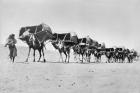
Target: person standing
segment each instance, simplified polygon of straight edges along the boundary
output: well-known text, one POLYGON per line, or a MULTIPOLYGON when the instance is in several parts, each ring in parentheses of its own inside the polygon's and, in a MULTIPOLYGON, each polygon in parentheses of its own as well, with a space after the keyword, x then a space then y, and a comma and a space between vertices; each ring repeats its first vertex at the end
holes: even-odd
POLYGON ((9 52, 10 50, 9 55, 10 59, 14 62, 15 57, 17 56, 17 49, 15 43, 16 45, 17 41, 15 38, 15 34, 10 34, 5 45, 6 48, 8 45, 9 49, 9 52))

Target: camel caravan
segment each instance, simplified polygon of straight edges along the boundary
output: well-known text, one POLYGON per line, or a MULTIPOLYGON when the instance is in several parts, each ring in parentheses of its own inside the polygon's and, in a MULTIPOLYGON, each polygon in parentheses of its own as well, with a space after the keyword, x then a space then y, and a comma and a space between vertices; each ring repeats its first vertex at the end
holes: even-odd
MULTIPOLYGON (((69 63, 70 55, 71 50, 73 50, 74 60, 75 60, 82 63, 85 62, 91 62, 91 57, 93 57, 95 58, 95 62, 99 62, 98 63, 102 62, 102 56, 104 56, 107 58, 107 62, 110 63, 114 62, 123 63, 124 63, 126 59, 128 63, 132 63, 134 60, 138 59, 139 56, 137 51, 119 47, 113 48, 107 48, 104 43, 102 44, 94 40, 89 36, 81 38, 78 38, 77 34, 75 32, 69 33, 53 33, 50 27, 47 25, 43 23, 35 26, 29 26, 21 27, 19 33, 19 39, 27 44, 29 48, 29 51, 27 56, 26 61, 27 62, 30 55, 30 52, 32 48, 34 52, 33 55, 34 57, 33 62, 35 62, 36 61, 35 56, 35 51, 38 50, 40 55, 38 60, 37 61, 39 62, 43 54, 43 61, 46 62, 46 60, 44 56, 45 54, 44 55, 45 42, 50 42, 55 49, 59 52, 61 60, 65 63, 69 63), (63 59, 62 54, 65 54, 65 59, 63 59)), ((8 42, 6 45, 10 45, 8 42)))

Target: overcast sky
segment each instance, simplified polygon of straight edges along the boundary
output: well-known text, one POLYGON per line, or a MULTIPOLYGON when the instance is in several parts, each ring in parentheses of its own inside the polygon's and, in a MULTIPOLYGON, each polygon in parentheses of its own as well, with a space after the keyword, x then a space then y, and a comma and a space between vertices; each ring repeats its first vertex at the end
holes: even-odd
MULTIPOLYGON (((51 27, 53 32, 59 32, 57 33, 68 32, 75 32, 77 33, 79 37, 84 37, 88 35, 95 40, 99 41, 100 43, 105 42, 106 46, 110 47, 113 46, 126 46, 124 47, 139 49, 140 45, 140 38, 139 40, 140 32, 140 1, 138 0, 0 0, 0 36, 2 44, 10 33, 14 33, 16 34, 16 38, 18 38, 19 30, 22 26, 37 25, 43 22, 50 26, 51 27)), ((20 41, 18 41, 18 45, 25 44, 20 41)))

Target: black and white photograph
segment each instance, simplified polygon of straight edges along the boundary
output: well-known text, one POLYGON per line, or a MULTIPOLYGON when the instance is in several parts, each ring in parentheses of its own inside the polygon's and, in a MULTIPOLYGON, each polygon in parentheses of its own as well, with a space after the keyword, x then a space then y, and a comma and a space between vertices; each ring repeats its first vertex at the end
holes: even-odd
POLYGON ((0 70, 0 93, 140 93, 140 59, 139 61, 140 53, 140 0, 0 0, 0 70))

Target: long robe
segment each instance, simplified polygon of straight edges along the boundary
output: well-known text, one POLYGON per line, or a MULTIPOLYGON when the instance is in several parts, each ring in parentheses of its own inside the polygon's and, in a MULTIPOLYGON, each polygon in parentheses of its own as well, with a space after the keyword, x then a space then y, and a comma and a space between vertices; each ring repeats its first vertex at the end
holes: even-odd
POLYGON ((10 58, 18 56, 17 55, 17 49, 15 44, 17 43, 16 39, 7 39, 7 42, 5 46, 7 46, 8 45, 10 53, 9 52, 9 56, 10 58))

